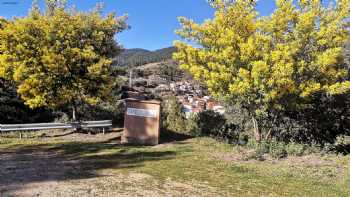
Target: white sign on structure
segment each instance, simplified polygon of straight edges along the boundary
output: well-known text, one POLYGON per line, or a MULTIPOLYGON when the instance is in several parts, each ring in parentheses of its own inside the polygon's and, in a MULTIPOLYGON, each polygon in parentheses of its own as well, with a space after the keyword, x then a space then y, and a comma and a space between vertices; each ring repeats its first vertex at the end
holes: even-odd
POLYGON ((157 111, 155 110, 143 109, 131 108, 127 108, 127 115, 132 116, 144 117, 151 118, 156 118, 157 116, 157 111))

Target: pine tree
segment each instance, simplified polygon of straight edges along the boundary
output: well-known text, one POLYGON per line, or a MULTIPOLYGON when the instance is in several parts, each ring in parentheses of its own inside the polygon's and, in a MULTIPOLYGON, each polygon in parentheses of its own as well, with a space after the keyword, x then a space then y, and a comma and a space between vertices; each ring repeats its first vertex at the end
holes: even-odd
POLYGON ((167 101, 166 109, 167 113, 165 124, 167 129, 168 130, 173 132, 182 133, 186 132, 186 127, 184 114, 182 111, 182 106, 177 100, 175 96, 171 96, 167 101))

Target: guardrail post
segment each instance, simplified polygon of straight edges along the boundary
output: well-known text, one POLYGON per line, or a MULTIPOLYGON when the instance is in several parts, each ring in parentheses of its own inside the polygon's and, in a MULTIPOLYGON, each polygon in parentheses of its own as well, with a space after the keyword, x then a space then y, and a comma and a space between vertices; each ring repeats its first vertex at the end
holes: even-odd
POLYGON ((81 122, 71 122, 72 127, 74 131, 75 132, 81 130, 82 126, 81 127, 81 122))

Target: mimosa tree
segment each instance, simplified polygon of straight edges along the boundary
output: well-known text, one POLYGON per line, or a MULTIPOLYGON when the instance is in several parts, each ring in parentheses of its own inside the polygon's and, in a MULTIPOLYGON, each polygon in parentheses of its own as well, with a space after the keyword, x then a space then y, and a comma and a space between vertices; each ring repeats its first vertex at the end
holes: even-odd
POLYGON ((236 0, 215 0, 210 3, 216 10, 214 18, 201 24, 197 24, 191 20, 181 17, 182 28, 176 32, 188 42, 175 42, 178 52, 173 56, 180 64, 181 68, 193 74, 196 79, 204 81, 212 95, 229 103, 238 103, 249 112, 253 122, 256 140, 260 141, 263 137, 269 137, 274 120, 279 111, 290 107, 297 108, 308 102, 313 95, 320 93, 334 95, 348 93, 350 89, 350 82, 348 78, 348 71, 343 60, 343 46, 348 38, 349 31, 346 27, 349 18, 350 0, 339 0, 333 5, 325 7, 320 0, 276 0, 277 9, 269 16, 261 17, 256 10, 256 1, 236 0), (262 121, 270 117, 269 124, 262 126, 262 121))
POLYGON ((28 106, 35 108, 43 106, 47 106, 51 108, 57 108, 63 105, 71 105, 73 112, 73 119, 77 119, 75 114, 78 104, 84 102, 94 104, 100 101, 106 97, 111 89, 114 81, 111 75, 111 59, 119 53, 120 47, 115 40, 115 35, 126 28, 125 17, 117 17, 113 12, 105 17, 101 17, 100 10, 96 10, 89 12, 80 12, 73 10, 69 10, 65 8, 65 1, 55 0, 46 0, 47 8, 43 13, 34 5, 32 10, 27 17, 19 18, 15 18, 4 24, 0 32, 0 76, 6 79, 15 81, 18 87, 18 93, 28 106))

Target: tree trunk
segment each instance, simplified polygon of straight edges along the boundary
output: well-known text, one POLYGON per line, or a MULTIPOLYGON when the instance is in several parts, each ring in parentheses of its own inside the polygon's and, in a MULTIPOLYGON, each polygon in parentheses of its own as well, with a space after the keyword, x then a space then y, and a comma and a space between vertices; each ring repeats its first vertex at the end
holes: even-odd
POLYGON ((272 137, 272 130, 273 132, 272 128, 270 128, 266 136, 265 135, 265 140, 270 140, 272 137))
POLYGON ((75 105, 73 105, 72 110, 72 118, 75 123, 77 121, 77 117, 76 113, 77 109, 75 105))
POLYGON ((265 140, 270 140, 272 138, 273 132, 273 127, 275 126, 278 116, 279 115, 275 115, 273 119, 273 120, 272 124, 271 124, 268 132, 266 136, 265 135, 265 140))
POLYGON ((72 107, 72 120, 73 118, 72 122, 73 121, 72 123, 74 132, 77 132, 81 130, 81 128, 79 117, 77 113, 77 107, 75 103, 74 103, 72 107))
POLYGON ((254 125, 254 131, 255 139, 259 144, 261 141, 261 137, 262 139, 261 133, 259 129, 259 126, 257 121, 254 116, 253 118, 252 116, 253 127, 254 125))

